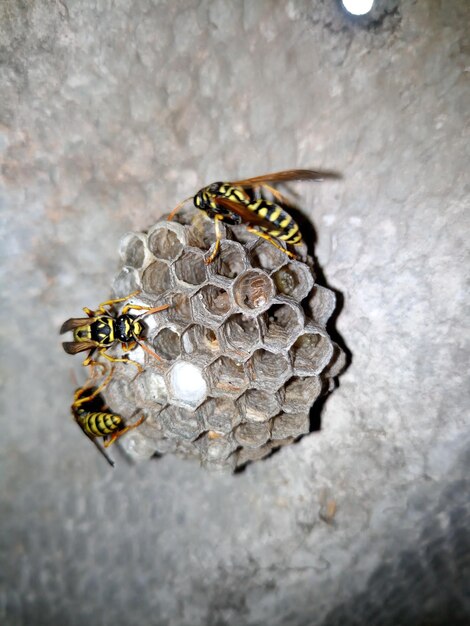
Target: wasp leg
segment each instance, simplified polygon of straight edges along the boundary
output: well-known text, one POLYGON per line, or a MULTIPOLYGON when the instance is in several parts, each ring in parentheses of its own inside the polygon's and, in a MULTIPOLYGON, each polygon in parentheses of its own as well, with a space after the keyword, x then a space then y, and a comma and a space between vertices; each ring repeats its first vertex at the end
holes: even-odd
POLYGON ((286 206, 291 206, 291 203, 288 198, 287 198, 280 192, 276 189, 270 185, 264 183, 259 186, 264 188, 271 193, 274 198, 283 204, 288 205, 286 206))
POLYGON ((77 407, 86 402, 93 400, 96 396, 100 394, 104 388, 108 385, 111 380, 114 373, 114 368, 111 368, 110 372, 100 385, 90 394, 82 397, 84 392, 88 389, 90 389, 90 387, 87 383, 75 392, 74 397, 73 407, 77 408, 77 407))
POLYGON ((93 365, 98 364, 92 358, 92 356, 96 348, 92 348, 88 354, 88 355, 84 360, 82 364, 85 368, 86 367, 89 365, 93 365))
POLYGON ((214 260, 219 252, 222 235, 220 231, 220 222, 223 221, 223 216, 219 215, 215 215, 214 218, 216 241, 214 246, 214 250, 212 252, 208 257, 204 258, 204 263, 207 265, 211 264, 214 260))
POLYGON ((106 349, 101 349, 103 350, 99 350, 99 354, 111 362, 115 363, 116 362, 131 363, 136 366, 140 374, 143 370, 143 369, 141 365, 135 361, 127 357, 125 358, 119 358, 113 357, 109 355, 106 353, 106 349))
POLYGON ((106 375, 106 374, 108 370, 107 366, 103 363, 101 363, 96 361, 92 361, 88 364, 92 370, 92 375, 91 373, 92 378, 97 378, 98 374, 95 374, 95 368, 101 368, 102 372, 101 372, 103 376, 106 375))
POLYGON ((105 449, 114 443, 123 435, 141 425, 145 421, 145 416, 142 416, 137 422, 122 429, 114 433, 108 440, 104 442, 105 449))
POLYGON ((98 311, 103 314, 106 314, 107 312, 105 308, 107 306, 111 307, 116 304, 128 300, 128 299, 137 295, 140 293, 140 290, 137 290, 124 297, 116 299, 112 299, 104 302, 100 304, 97 310, 98 311))
POLYGON ((122 308, 121 315, 127 314, 130 309, 139 310, 143 310, 147 312, 143 315, 146 315, 154 313, 167 309, 171 305, 167 304, 157 307, 151 307, 140 305, 133 304, 129 304, 122 308))
POLYGON ((290 258, 295 259, 297 258, 295 254, 288 250, 284 248, 278 243, 276 239, 267 233, 260 231, 248 226, 247 229, 249 232, 254 234, 261 238, 262 238, 270 242, 274 246, 290 258))

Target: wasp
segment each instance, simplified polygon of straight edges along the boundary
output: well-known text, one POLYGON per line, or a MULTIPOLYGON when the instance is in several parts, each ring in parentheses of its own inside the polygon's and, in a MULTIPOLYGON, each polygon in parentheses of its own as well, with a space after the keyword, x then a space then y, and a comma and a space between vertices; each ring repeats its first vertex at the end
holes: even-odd
POLYGON ((60 334, 73 330, 73 341, 62 344, 65 351, 70 354, 75 354, 88 350, 88 355, 83 362, 83 366, 92 365, 101 365, 92 358, 95 352, 112 362, 121 362, 132 363, 142 372, 141 365, 125 356, 125 358, 117 358, 107 354, 107 350, 117 343, 121 343, 122 348, 125 352, 133 350, 138 344, 148 353, 160 361, 162 359, 142 341, 145 328, 141 320, 145 316, 167 309, 168 304, 153 308, 136 304, 128 304, 124 306, 120 314, 116 315, 114 308, 116 304, 123 302, 137 295, 141 291, 136 291, 126 297, 107 301, 100 304, 96 312, 86 307, 82 310, 89 316, 85 318, 69 318, 61 327, 60 334), (137 316, 129 314, 130 310, 143 311, 145 312, 137 316))
POLYGON ((110 381, 114 373, 113 367, 110 372, 103 382, 94 390, 90 387, 86 385, 77 389, 74 394, 74 400, 71 406, 72 415, 83 432, 94 444, 110 465, 114 468, 114 463, 109 457, 96 440, 98 438, 104 438, 104 447, 106 448, 113 444, 123 435, 133 429, 141 425, 145 418, 143 415, 136 423, 126 426, 121 416, 108 411, 100 394, 110 381))
POLYGON ((219 251, 221 236, 219 223, 223 222, 230 225, 246 224, 248 231, 266 240, 291 258, 296 258, 295 254, 282 246, 278 240, 282 240, 286 244, 299 245, 302 241, 302 235, 298 225, 294 220, 278 203, 288 204, 287 200, 273 187, 269 183, 278 183, 297 180, 314 180, 319 181, 333 174, 299 169, 278 172, 232 182, 216 182, 198 191, 194 197, 187 198, 182 202, 170 213, 168 220, 172 220, 174 216, 185 203, 192 199, 195 207, 206 213, 215 223, 216 240, 214 249, 205 260, 206 265, 212 263, 219 251), (247 191, 263 188, 271 193, 277 202, 268 201, 262 198, 254 199, 247 191))

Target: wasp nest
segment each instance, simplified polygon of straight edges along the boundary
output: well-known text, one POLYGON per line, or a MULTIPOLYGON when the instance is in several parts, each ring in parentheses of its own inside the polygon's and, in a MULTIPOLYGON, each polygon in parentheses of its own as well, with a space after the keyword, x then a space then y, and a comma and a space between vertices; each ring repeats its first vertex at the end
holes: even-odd
POLYGON ((335 307, 335 294, 317 284, 305 248, 297 246, 296 251, 305 262, 292 260, 268 242, 248 233, 243 226, 226 227, 218 257, 209 265, 204 264, 204 256, 215 240, 213 223, 195 210, 178 215, 177 222, 159 221, 146 233, 127 233, 121 243, 122 268, 114 282, 116 298, 140 289, 141 293, 131 301, 154 307, 167 302, 171 308, 144 318, 147 345, 161 357, 159 361, 138 347, 129 356, 143 365, 143 372, 137 375, 134 365, 118 364, 114 378, 104 394, 111 408, 128 419, 136 415, 136 408, 147 417, 144 424, 124 439, 123 445, 134 458, 141 459, 169 452, 198 459, 207 467, 232 469, 266 456, 275 448, 291 443, 309 431, 311 406, 320 394, 332 388, 334 378, 344 365, 344 353, 328 336, 325 326, 335 307))

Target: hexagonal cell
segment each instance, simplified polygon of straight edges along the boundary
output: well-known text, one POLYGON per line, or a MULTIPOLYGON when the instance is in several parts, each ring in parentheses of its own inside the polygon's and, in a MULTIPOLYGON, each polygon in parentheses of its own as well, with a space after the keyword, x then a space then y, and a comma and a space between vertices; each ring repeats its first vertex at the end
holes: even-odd
POLYGON ((289 359, 285 356, 281 354, 276 354, 263 349, 260 349, 255 352, 250 360, 246 364, 246 369, 253 385, 260 388, 270 387, 276 390, 286 380, 291 376, 291 367, 289 359))
POLYGON ((247 268, 247 259, 243 248, 239 243, 225 239, 221 241, 219 252, 216 258, 208 267, 210 275, 214 277, 221 277, 224 279, 234 279, 247 268))
POLYGON ((332 378, 338 376, 345 368, 347 363, 346 356, 345 352, 339 347, 339 345, 333 342, 333 355, 326 368, 325 369, 325 373, 327 376, 332 378))
POLYGON ((229 354, 234 358, 238 360, 244 360, 250 356, 261 340, 259 325, 257 319, 252 317, 248 317, 241 313, 238 313, 228 318, 218 331, 222 351, 229 354))
POLYGON ((172 222, 160 222, 151 228, 148 234, 148 246, 150 250, 157 258, 172 261, 177 259, 187 244, 187 238, 185 229, 182 225, 172 222))
POLYGON ((308 301, 307 310, 310 317, 320 326, 324 327, 335 310, 336 304, 336 294, 331 290, 325 287, 316 284, 313 289, 312 294, 308 301))
MULTIPOLYGON (((212 219, 208 218, 206 214, 199 210, 192 213, 192 218, 188 222, 189 226, 188 233, 188 245, 199 248, 205 251, 209 250, 216 238, 214 223, 212 219)), ((219 224, 221 235, 223 239, 226 237, 226 230, 224 224, 219 224)))
POLYGON ((127 434, 120 441, 120 443, 125 452, 135 461, 142 461, 150 459, 156 453, 155 445, 151 438, 149 438, 148 433, 142 430, 145 423, 143 425, 127 434))
POLYGON ((220 433, 213 431, 204 434, 196 440, 195 445, 199 450, 203 461, 216 462, 216 463, 226 459, 233 453, 237 446, 237 444, 232 437, 227 437, 220 433))
POLYGON ((195 249, 187 249, 172 267, 177 281, 180 286, 188 288, 193 288, 202 284, 206 281, 206 266, 204 262, 203 252, 195 249))
POLYGON ((280 409, 280 404, 276 394, 272 392, 269 392, 257 389, 249 389, 236 401, 244 420, 251 422, 265 422, 278 413, 280 409))
POLYGON ((170 438, 181 438, 185 440, 192 441, 196 439, 203 431, 203 423, 201 418, 198 413, 173 406, 167 406, 158 414, 158 420, 162 426, 164 434, 170 438))
POLYGON ((260 238, 259 238, 252 249, 249 256, 251 263, 254 267, 260 268, 269 272, 274 270, 283 265, 288 257, 269 242, 260 238))
POLYGON ((283 390, 283 396, 282 407, 284 411, 293 412, 305 410, 310 408, 317 397, 321 394, 322 388, 322 380, 317 376, 303 378, 295 377, 288 381, 283 390))
POLYGON ((273 440, 282 440, 291 437, 298 437, 309 432, 310 426, 310 420, 308 411, 297 413, 282 413, 273 420, 271 434, 273 440))
POLYGON ((327 334, 321 328, 310 325, 304 329, 303 334, 299 336, 293 345, 290 351, 293 366, 296 374, 302 376, 317 375, 324 369, 331 359, 333 354, 333 346, 327 334))
POLYGON ((217 326, 223 321, 230 310, 231 305, 229 293, 223 288, 210 284, 203 286, 191 299, 194 320, 208 325, 217 326))
POLYGON ((196 408, 206 399, 207 393, 207 384, 201 369, 194 364, 184 361, 177 361, 165 375, 169 394, 169 398, 174 404, 192 409, 196 408))
POLYGON ((234 433, 235 441, 242 446, 249 448, 258 448, 267 442, 270 437, 271 426, 269 422, 252 422, 250 423, 245 423, 241 424, 235 429, 234 433))
POLYGON ((209 398, 199 409, 203 417, 205 425, 208 430, 226 434, 230 433, 235 426, 240 422, 240 415, 238 406, 234 401, 228 398, 209 398))
POLYGON ((115 298, 125 297, 127 295, 141 289, 142 285, 138 271, 134 268, 126 266, 116 275, 113 281, 113 293, 115 298))
POLYGON ((206 373, 209 377, 210 385, 210 395, 219 396, 229 395, 233 397, 238 397, 246 388, 248 384, 248 380, 243 365, 236 362, 231 358, 223 356, 219 358, 206 368, 206 373))
POLYGON ((250 462, 257 461, 267 457, 273 452, 272 448, 270 444, 266 444, 256 448, 243 448, 239 450, 236 454, 237 460, 237 467, 239 468, 246 464, 250 462))
POLYGON ((199 359, 206 363, 211 361, 219 352, 219 341, 214 330, 200 325, 192 325, 182 334, 182 347, 184 352, 194 358, 199 359))
POLYGON ((199 451, 196 446, 194 441, 180 439, 176 444, 175 454, 183 459, 194 458, 199 460, 199 451))
MULTIPOLYGON (((125 419, 129 419, 135 414, 136 408, 136 404, 134 392, 134 388, 130 386, 128 381, 124 378, 118 377, 114 375, 110 382, 101 394, 109 406, 109 410, 113 412, 114 411, 120 415, 125 419)), ((131 365, 127 365, 128 368, 132 368, 135 377, 136 369, 131 365)))
POLYGON ((254 314, 259 314, 268 308, 275 293, 274 285, 272 281, 266 273, 257 269, 251 269, 241 275, 234 281, 233 288, 233 296, 236 303, 244 312, 254 314))
POLYGON ((299 262, 290 262, 277 270, 272 274, 272 278, 277 289, 278 293, 291 297, 298 302, 304 299, 308 294, 312 288, 314 283, 314 278, 308 266, 299 262))
POLYGON ((145 234, 130 232, 124 235, 121 239, 119 247, 120 257, 127 266, 137 269, 141 269, 146 263, 149 256, 147 246, 147 238, 145 234))
POLYGON ((155 352, 163 359, 167 361, 173 361, 179 357, 181 353, 180 334, 172 328, 166 327, 160 330, 152 340, 152 345, 155 352))
POLYGON ((271 306, 261 319, 261 325, 264 345, 272 350, 277 352, 289 346, 303 329, 304 318, 303 313, 299 307, 293 303, 278 300, 271 306))
POLYGON ((144 272, 142 278, 142 285, 145 292, 159 296, 165 294, 171 287, 171 277, 168 265, 164 261, 157 260, 149 265, 144 272))
POLYGON ((154 405, 155 403, 160 404, 165 404, 167 400, 167 391, 163 376, 151 370, 146 370, 136 377, 134 385, 136 402, 138 406, 154 405))
POLYGON ((169 322, 173 322, 177 324, 181 327, 185 327, 192 322, 192 315, 189 296, 183 293, 175 293, 170 296, 168 302, 170 306, 165 312, 166 318, 169 322))

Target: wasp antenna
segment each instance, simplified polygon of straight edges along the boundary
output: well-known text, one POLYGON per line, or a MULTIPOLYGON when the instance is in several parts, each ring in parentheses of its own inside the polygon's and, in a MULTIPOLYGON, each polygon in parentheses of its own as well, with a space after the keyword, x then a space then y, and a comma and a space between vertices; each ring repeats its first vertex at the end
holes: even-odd
POLYGON ((147 346, 142 342, 137 342, 143 350, 155 358, 159 361, 162 361, 162 358, 147 346))
POLYGON ((193 199, 191 198, 193 197, 189 197, 187 198, 181 202, 172 210, 167 219, 167 221, 171 221, 179 210, 183 207, 185 203, 193 199))
POLYGON ((168 304, 165 304, 160 306, 151 308, 145 311, 138 316, 137 317, 139 320, 146 316, 168 309, 172 305, 168 304))

